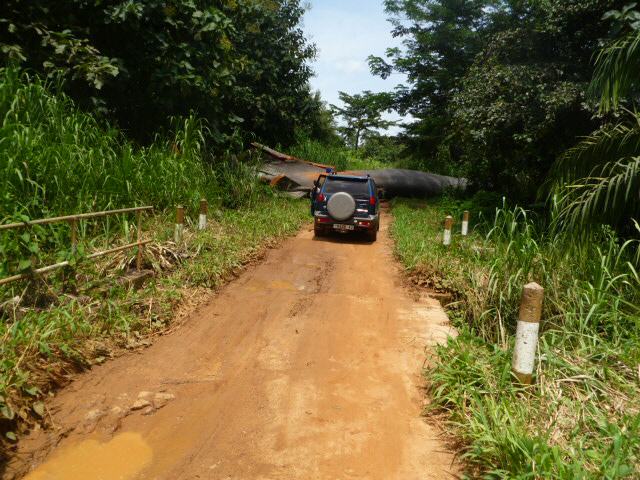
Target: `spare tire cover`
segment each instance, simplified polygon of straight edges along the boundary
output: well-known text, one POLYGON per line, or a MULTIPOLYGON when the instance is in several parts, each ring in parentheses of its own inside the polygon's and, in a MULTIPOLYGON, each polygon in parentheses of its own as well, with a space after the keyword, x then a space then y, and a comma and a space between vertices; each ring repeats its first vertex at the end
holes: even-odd
POLYGON ((327 204, 327 209, 331 217, 338 221, 342 221, 348 219, 355 213, 356 203, 353 197, 349 194, 345 192, 338 192, 331 196, 327 204))

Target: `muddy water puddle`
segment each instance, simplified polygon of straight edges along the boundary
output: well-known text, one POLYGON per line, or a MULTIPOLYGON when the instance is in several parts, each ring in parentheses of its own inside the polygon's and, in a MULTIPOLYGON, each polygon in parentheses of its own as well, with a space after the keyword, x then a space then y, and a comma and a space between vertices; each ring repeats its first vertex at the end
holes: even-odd
POLYGON ((123 433, 105 443, 91 439, 63 449, 48 461, 26 476, 24 480, 128 480, 133 479, 147 467, 151 462, 153 455, 151 447, 146 443, 141 435, 136 433, 123 433))

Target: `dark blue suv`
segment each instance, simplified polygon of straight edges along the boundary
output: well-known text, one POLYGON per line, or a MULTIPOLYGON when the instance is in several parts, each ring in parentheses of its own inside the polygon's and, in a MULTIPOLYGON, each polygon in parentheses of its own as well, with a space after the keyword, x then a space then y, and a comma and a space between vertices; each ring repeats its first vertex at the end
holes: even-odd
POLYGON ((322 175, 314 182, 315 186, 311 194, 312 204, 311 208, 314 219, 314 230, 316 236, 321 236, 333 231, 344 233, 351 232, 365 232, 371 241, 376 241, 380 223, 379 200, 375 183, 371 177, 333 174, 322 175))

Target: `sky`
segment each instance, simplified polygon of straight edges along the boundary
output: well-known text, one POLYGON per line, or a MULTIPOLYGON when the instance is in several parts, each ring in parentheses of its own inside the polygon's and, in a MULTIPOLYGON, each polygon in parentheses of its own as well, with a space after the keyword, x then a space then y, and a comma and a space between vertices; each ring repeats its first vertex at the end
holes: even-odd
MULTIPOLYGON (((313 66, 316 75, 311 81, 313 89, 320 91, 323 99, 330 104, 339 104, 338 91, 344 91, 352 95, 368 89, 375 92, 392 90, 396 85, 405 81, 401 74, 393 74, 389 79, 385 80, 371 74, 367 62, 368 55, 384 56, 387 48, 400 45, 399 40, 392 37, 391 32, 392 27, 388 20, 381 0, 310 0, 311 8, 304 16, 304 29, 309 41, 315 43, 318 49, 318 54, 313 66)), ((388 116, 394 120, 398 118, 395 114, 388 116)), ((396 132, 398 128, 391 128, 390 133, 396 132)))

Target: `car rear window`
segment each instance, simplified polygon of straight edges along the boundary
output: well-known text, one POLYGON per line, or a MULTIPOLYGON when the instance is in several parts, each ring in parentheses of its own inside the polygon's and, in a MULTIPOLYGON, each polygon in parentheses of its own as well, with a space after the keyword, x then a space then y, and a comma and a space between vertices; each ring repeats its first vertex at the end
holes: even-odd
POLYGON ((324 188, 325 193, 330 194, 341 192, 345 192, 355 196, 369 196, 369 187, 367 181, 353 181, 327 178, 324 188))

